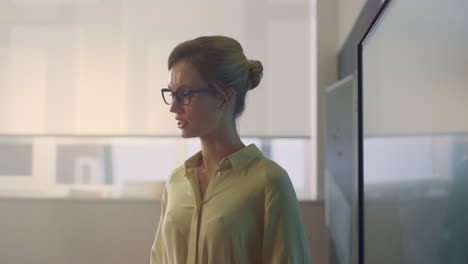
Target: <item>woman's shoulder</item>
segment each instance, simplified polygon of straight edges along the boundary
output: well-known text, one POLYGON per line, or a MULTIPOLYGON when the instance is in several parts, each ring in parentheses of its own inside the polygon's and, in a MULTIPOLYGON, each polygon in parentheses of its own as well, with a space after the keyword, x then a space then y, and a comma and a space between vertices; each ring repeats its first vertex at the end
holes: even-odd
POLYGON ((178 180, 179 179, 184 176, 184 173, 185 169, 184 165, 181 165, 172 170, 172 171, 167 178, 167 182, 168 184, 178 180))
POLYGON ((280 165, 274 161, 264 157, 257 161, 258 171, 262 178, 262 183, 265 193, 269 197, 282 197, 282 199, 289 199, 292 201, 297 201, 296 194, 291 180, 287 171, 280 165))
POLYGON ((280 165, 274 161, 263 156, 259 157, 253 165, 252 171, 256 171, 254 172, 263 176, 267 184, 273 184, 284 181, 290 181, 289 176, 286 170, 280 165))

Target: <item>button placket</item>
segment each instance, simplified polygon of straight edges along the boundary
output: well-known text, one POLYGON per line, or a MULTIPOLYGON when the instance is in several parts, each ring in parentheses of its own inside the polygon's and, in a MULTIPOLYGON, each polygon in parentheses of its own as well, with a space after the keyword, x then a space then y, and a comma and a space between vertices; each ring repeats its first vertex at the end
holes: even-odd
POLYGON ((220 176, 223 174, 219 170, 215 172, 205 192, 205 195, 203 200, 203 204, 205 204, 205 200, 208 199, 212 196, 210 195, 216 190, 217 186, 220 182, 221 178, 220 176))

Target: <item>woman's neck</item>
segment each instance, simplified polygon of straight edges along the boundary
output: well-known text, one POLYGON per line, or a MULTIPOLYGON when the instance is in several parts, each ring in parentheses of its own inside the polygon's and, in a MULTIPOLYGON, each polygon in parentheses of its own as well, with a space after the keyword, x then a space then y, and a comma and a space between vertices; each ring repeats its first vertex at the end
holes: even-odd
POLYGON ((245 145, 241 141, 236 131, 235 133, 231 134, 231 135, 203 137, 200 137, 202 150, 202 162, 199 167, 204 171, 209 172, 215 171, 218 167, 222 159, 242 149, 245 145))

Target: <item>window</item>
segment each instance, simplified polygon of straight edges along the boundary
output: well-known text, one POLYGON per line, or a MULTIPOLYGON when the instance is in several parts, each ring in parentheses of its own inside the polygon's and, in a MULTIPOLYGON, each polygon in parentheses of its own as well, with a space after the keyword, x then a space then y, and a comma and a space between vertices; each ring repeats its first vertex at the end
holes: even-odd
MULTIPOLYGON (((172 48, 180 42, 202 35, 228 35, 240 41, 248 58, 261 60, 265 68, 264 77, 259 87, 247 95, 246 110, 239 120, 239 133, 246 143, 254 142, 289 171, 299 196, 309 200, 315 198, 315 142, 315 111, 315 12, 315 1, 304 0, 288 1, 284 0, 224 1, 213 0, 182 3, 178 1, 129 0, 109 1, 83 0, 16 0, 0 2, 0 8, 5 14, 0 25, 0 75, 0 134, 2 139, 14 142, 15 146, 3 144, 1 151, 18 153, 17 168, 2 169, 4 174, 14 174, 1 177, 3 189, 25 188, 33 192, 62 195, 69 193, 63 186, 97 186, 112 194, 115 186, 122 186, 131 181, 158 181, 199 148, 197 140, 179 141, 179 132, 167 107, 160 98, 160 88, 167 86, 167 58, 172 48), (293 159, 281 154, 282 149, 303 153, 309 160, 293 159), (27 137, 30 143, 21 145, 16 141, 21 137, 27 137), (153 163, 152 156, 158 156, 158 164, 153 163), (285 93, 295 96, 285 101, 285 93), (304 148, 294 140, 304 140, 304 148), (280 143, 288 138, 294 143, 280 143), (28 179, 18 174, 30 175, 28 179)), ((11 163, 5 157, 2 162, 11 163)))

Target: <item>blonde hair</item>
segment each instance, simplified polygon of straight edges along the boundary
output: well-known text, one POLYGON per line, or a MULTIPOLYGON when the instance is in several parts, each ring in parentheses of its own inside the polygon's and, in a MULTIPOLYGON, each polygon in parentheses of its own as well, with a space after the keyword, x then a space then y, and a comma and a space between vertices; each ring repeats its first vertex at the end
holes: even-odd
POLYGON ((199 72, 204 80, 221 94, 225 94, 224 89, 231 87, 236 90, 236 96, 234 112, 234 117, 237 118, 242 114, 245 108, 245 98, 247 91, 256 88, 260 82, 263 75, 263 67, 261 62, 256 60, 248 60, 244 54, 242 47, 239 42, 232 38, 224 36, 204 36, 181 43, 174 48, 169 57, 168 62, 168 68, 169 70, 178 62, 183 60, 191 63, 199 72))

